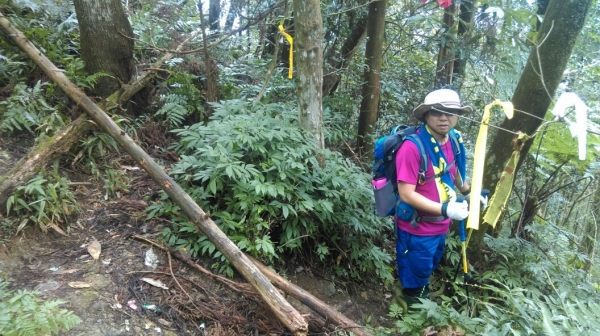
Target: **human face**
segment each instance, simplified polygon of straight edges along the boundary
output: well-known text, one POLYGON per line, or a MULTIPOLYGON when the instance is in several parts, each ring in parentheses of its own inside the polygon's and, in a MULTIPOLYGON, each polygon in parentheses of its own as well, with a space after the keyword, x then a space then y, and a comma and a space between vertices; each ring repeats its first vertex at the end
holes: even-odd
POLYGON ((426 113, 425 118, 426 123, 432 131, 441 136, 441 139, 437 140, 443 140, 449 131, 457 124, 458 120, 458 115, 454 114, 456 111, 447 111, 436 109, 432 109, 426 113))

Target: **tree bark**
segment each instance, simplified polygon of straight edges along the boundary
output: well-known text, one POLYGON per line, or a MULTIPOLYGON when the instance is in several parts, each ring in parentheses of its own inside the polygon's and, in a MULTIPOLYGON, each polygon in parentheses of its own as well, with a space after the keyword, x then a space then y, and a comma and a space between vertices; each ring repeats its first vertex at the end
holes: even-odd
POLYGON ((364 81, 362 87, 362 98, 358 123, 357 151, 360 157, 371 157, 373 150, 373 142, 372 137, 377 119, 378 115, 378 107, 380 96, 380 87, 383 41, 385 24, 386 0, 372 1, 369 5, 367 21, 367 41, 365 53, 366 63, 366 68, 364 74, 364 81))
MULTIPOLYGON (((13 194, 17 187, 26 183, 54 158, 67 152, 79 140, 95 126, 91 123, 87 122, 88 116, 83 112, 79 117, 53 136, 47 139, 43 142, 37 145, 25 156, 19 160, 11 170, 4 175, 0 177, 0 206, 5 204, 8 198, 13 194)), ((125 103, 144 87, 154 76, 155 70, 141 73, 139 77, 133 80, 100 103, 100 108, 107 111, 111 110, 125 103)), ((175 55, 171 53, 167 53, 150 68, 154 69, 158 69, 168 60, 175 55)), ((2 20, 0 23, 7 34, 10 34, 11 28, 7 20, 2 20)), ((194 35, 191 35, 188 39, 181 44, 175 51, 179 51, 194 35)), ((1 213, 5 211, 5 207, 0 207, 2 209, 1 213)))
POLYGON ((296 59, 295 63, 297 91, 299 114, 299 122, 301 126, 312 134, 319 151, 324 149, 322 97, 323 71, 323 30, 320 6, 320 0, 293 0, 294 20, 296 59))
POLYGON ((469 54, 470 46, 468 45, 471 38, 471 33, 473 25, 473 20, 475 9, 475 5, 473 0, 464 0, 460 3, 459 10, 458 37, 461 44, 461 51, 457 56, 455 50, 455 58, 453 66, 453 80, 455 83, 454 87, 459 91, 463 83, 467 60, 469 59, 469 54))
POLYGON ((81 58, 85 61, 87 73, 93 74, 102 71, 113 77, 104 76, 100 79, 92 91, 93 94, 102 97, 106 97, 117 90, 122 84, 129 82, 132 73, 133 63, 133 53, 134 43, 132 39, 133 35, 133 30, 124 11, 120 0, 73 0, 79 25, 81 46, 81 58))
POLYGON ((443 21, 444 32, 442 35, 442 40, 440 44, 440 48, 438 55, 435 79, 435 87, 439 88, 448 86, 452 84, 453 79, 455 56, 454 44, 453 40, 456 39, 454 28, 455 22, 456 6, 453 4, 444 10, 443 21))
POLYGON ((209 3, 209 26, 210 30, 216 31, 219 30, 220 23, 221 7, 220 0, 210 0, 209 3))
POLYGON ((249 257, 251 260, 268 279, 287 294, 291 295, 302 303, 336 325, 345 330, 352 333, 357 336, 372 336, 372 334, 364 330, 364 328, 329 306, 303 289, 286 280, 263 264, 251 257, 249 257))
POLYGON ((355 53, 366 34, 367 16, 362 16, 352 28, 350 35, 348 36, 337 55, 332 55, 325 60, 332 68, 334 70, 324 75, 323 84, 323 96, 332 95, 336 90, 339 84, 341 77, 338 72, 343 71, 347 68, 355 53))
POLYGON ((198 5, 200 13, 201 28, 203 40, 203 50, 205 61, 205 67, 206 79, 205 84, 206 100, 204 106, 204 120, 208 121, 208 119, 212 114, 212 107, 209 103, 217 101, 218 89, 217 82, 218 72, 216 64, 210 55, 207 44, 206 26, 203 17, 202 6, 200 1, 198 5))
MULTIPOLYGON (((533 135, 541 124, 563 75, 570 57, 573 47, 586 19, 592 0, 568 1, 551 0, 549 4, 544 21, 541 27, 536 44, 532 49, 526 66, 521 76, 512 99, 516 114, 512 119, 505 119, 500 127, 512 131, 521 131, 528 134, 533 135), (519 113, 517 111, 524 111, 534 116, 519 113)), ((507 132, 499 131, 491 141, 484 170, 483 186, 489 189, 493 193, 505 165, 511 154, 511 145, 514 135, 507 132)), ((485 223, 473 234, 470 245, 473 251, 480 251, 483 244, 483 239, 489 226, 485 223)), ((533 139, 525 143, 522 149, 518 169, 533 143, 533 139)))
POLYGON ((308 330, 307 324, 299 313, 284 299, 270 282, 223 232, 218 227, 210 218, 209 214, 204 212, 184 190, 146 153, 101 109, 82 91, 69 81, 64 74, 29 41, 0 14, 0 24, 8 33, 16 44, 24 50, 52 80, 80 106, 84 109, 95 122, 121 145, 152 178, 188 216, 201 232, 205 234, 208 238, 258 292, 277 318, 295 335, 306 335, 308 330))

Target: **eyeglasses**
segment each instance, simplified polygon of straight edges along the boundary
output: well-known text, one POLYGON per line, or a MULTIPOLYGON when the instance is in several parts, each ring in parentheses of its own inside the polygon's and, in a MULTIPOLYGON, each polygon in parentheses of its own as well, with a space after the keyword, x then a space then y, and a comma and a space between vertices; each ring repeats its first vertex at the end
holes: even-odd
POLYGON ((432 110, 428 111, 429 114, 434 117, 441 117, 443 113, 446 117, 454 117, 459 115, 453 111, 444 111, 436 109, 430 109, 432 110))

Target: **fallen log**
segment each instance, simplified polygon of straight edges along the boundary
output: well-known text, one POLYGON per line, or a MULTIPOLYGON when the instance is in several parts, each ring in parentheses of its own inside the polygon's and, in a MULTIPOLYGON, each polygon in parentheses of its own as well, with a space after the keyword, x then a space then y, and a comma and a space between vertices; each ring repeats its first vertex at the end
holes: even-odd
MULTIPOLYGON (((287 294, 292 296, 324 318, 330 323, 337 327, 338 330, 341 329, 351 332, 356 336, 373 336, 361 326, 329 306, 303 289, 286 280, 263 264, 250 256, 247 256, 270 281, 276 286, 287 294)), ((132 235, 133 238, 146 242, 166 252, 170 252, 174 256, 200 272, 224 284, 234 291, 243 292, 237 283, 229 279, 213 273, 207 270, 188 257, 170 247, 166 247, 139 235, 132 235)))
MULTIPOLYGON (((80 139, 86 134, 93 129, 94 125, 87 121, 88 117, 84 112, 79 117, 51 137, 46 139, 33 147, 28 154, 23 157, 4 175, 0 177, 0 212, 4 212, 7 209, 3 206, 16 189, 18 187, 28 182, 45 166, 54 158, 69 151, 75 144, 80 139)), ((145 86, 154 77, 156 70, 143 72, 138 78, 132 79, 133 80, 98 104, 102 110, 109 111, 125 103, 145 86)), ((158 69, 167 61, 175 55, 169 52, 154 64, 150 69, 158 69)), ((189 39, 187 39, 176 50, 180 50, 189 39)))
POLYGON ((38 49, 0 13, 0 26, 25 53, 36 62, 36 64, 96 122, 97 126, 101 128, 128 152, 131 156, 189 217, 191 222, 200 230, 231 263, 257 291, 274 314, 283 325, 295 335, 307 335, 308 325, 299 313, 282 297, 274 286, 242 252, 218 227, 210 218, 209 214, 204 212, 186 192, 138 145, 97 105, 80 89, 70 82, 66 76, 38 49))
POLYGON ((268 279, 276 286, 288 294, 292 296, 311 309, 319 314, 338 327, 352 333, 357 336, 372 336, 372 334, 368 332, 361 326, 337 311, 305 290, 288 281, 257 260, 249 256, 249 258, 268 279))

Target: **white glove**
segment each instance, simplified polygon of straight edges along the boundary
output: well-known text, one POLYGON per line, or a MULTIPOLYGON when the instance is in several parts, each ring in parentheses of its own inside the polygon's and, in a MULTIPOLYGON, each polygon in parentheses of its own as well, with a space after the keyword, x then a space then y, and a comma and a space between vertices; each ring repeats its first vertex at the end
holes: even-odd
POLYGON ((449 218, 456 220, 462 220, 469 216, 468 203, 465 201, 462 202, 449 202, 446 209, 446 213, 449 218))
POLYGON ((480 195, 481 206, 481 210, 485 210, 488 206, 488 196, 482 196, 480 195))
MULTIPOLYGON (((485 210, 487 208, 488 204, 488 196, 484 196, 480 195, 479 198, 480 198, 481 206, 481 210, 485 210)), ((467 194, 464 198, 465 200, 470 201, 470 194, 467 194)))

